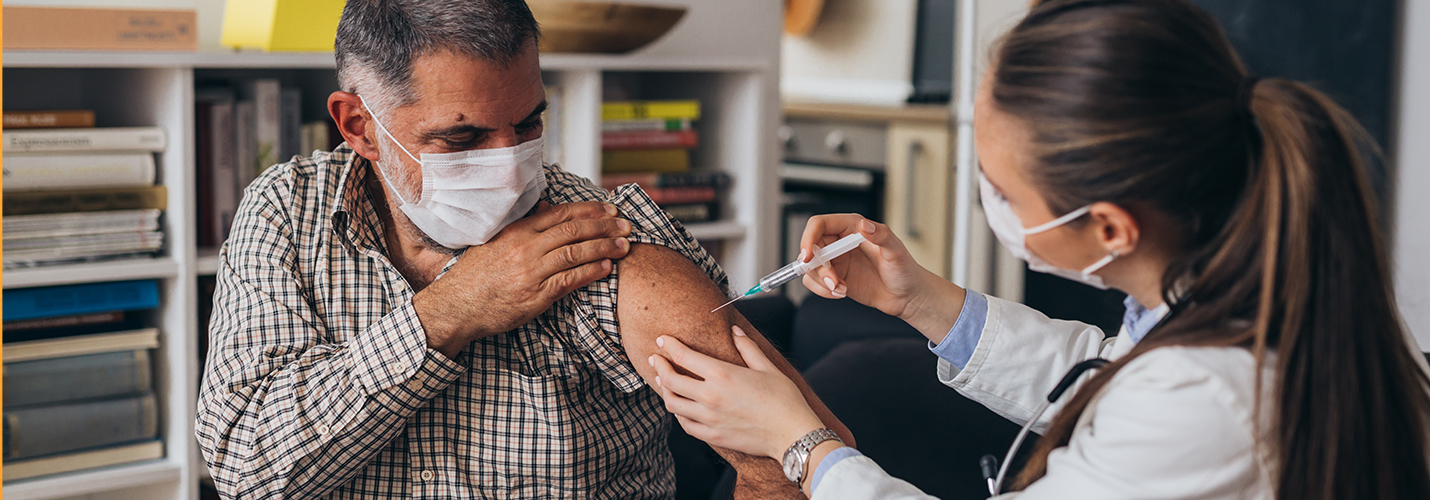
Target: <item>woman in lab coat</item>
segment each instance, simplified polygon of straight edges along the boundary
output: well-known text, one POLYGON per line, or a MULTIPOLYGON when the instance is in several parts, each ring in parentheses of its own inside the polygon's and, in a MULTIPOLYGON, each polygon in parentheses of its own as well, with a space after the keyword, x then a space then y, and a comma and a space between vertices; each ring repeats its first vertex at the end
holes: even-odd
MULTIPOLYGON (((1394 306, 1378 211, 1361 157, 1363 132, 1346 113, 1320 92, 1297 82, 1249 75, 1213 19, 1184 0, 1057 0, 1041 2, 1007 35, 995 53, 975 106, 976 144, 982 164, 981 198, 990 225, 1004 246, 1038 270, 1128 292, 1128 312, 1120 333, 1110 338, 1091 325, 1053 320, 1022 305, 960 289, 920 267, 888 228, 853 215, 815 216, 803 236, 802 253, 857 231, 869 242, 804 278, 804 286, 826 298, 848 297, 902 318, 930 339, 940 381, 1017 423, 1026 422, 1069 367, 1089 357, 1113 361, 1088 375, 1032 427, 1043 436, 1007 495, 1022 498, 1131 498, 1430 499, 1427 435, 1430 384, 1394 306)), ((923 498, 914 486, 887 475, 874 461, 816 431, 823 426, 796 389, 738 330, 733 336, 749 369, 706 357, 667 337, 660 340, 658 391, 689 434, 719 446, 793 463, 788 473, 814 498, 923 498)))

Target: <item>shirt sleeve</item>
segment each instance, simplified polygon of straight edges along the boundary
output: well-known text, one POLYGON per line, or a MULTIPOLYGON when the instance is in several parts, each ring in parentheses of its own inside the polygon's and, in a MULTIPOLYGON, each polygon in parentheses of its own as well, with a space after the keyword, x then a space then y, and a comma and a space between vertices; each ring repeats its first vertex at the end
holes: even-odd
POLYGON ((280 197, 273 191, 249 189, 222 254, 210 333, 212 346, 205 369, 196 417, 196 438, 220 492, 230 498, 317 498, 350 481, 402 431, 408 418, 457 379, 465 369, 427 346, 424 331, 410 302, 396 306, 349 342, 333 342, 305 297, 295 263, 298 256, 280 197))
MULTIPOLYGON (((714 281, 724 294, 729 292, 728 278, 715 260, 679 222, 671 218, 636 184, 626 184, 609 192, 596 186, 586 179, 566 172, 555 166, 546 166, 548 184, 547 201, 554 204, 587 201, 601 201, 613 204, 620 210, 620 216, 630 221, 632 228, 628 238, 630 242, 665 246, 685 256, 714 281)), ((615 386, 628 393, 643 388, 646 384, 630 362, 622 344, 616 310, 620 265, 618 261, 608 276, 579 289, 553 306, 558 309, 574 311, 570 319, 575 322, 574 328, 559 329, 575 336, 570 339, 579 349, 615 386)))
POLYGON ((965 302, 954 325, 940 344, 929 343, 929 348, 934 354, 961 369, 967 365, 973 355, 986 324, 988 302, 984 294, 971 290, 966 290, 965 302))
POLYGON ((825 455, 816 469, 811 480, 811 491, 817 489, 823 476, 835 465, 842 460, 857 456, 863 456, 856 448, 845 446, 834 450, 825 455))

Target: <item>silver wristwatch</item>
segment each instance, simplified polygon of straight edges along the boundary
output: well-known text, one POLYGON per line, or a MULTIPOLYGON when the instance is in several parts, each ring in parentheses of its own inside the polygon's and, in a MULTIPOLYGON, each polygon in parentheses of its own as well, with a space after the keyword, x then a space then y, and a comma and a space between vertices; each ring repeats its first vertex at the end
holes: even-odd
POLYGON ((807 462, 811 451, 821 443, 832 440, 843 443, 842 439, 833 431, 827 428, 822 428, 810 432, 795 442, 784 454, 782 462, 784 473, 789 480, 797 484, 801 484, 807 472, 807 462))

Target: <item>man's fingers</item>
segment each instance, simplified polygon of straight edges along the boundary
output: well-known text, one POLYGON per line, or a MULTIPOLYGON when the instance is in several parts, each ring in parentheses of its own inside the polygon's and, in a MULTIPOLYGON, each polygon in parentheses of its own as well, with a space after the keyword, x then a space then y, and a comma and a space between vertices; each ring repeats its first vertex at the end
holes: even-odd
POLYGON ((547 293, 546 299, 553 302, 579 288, 604 277, 610 273, 613 264, 607 258, 596 262, 592 262, 552 275, 543 282, 542 287, 547 293))
POLYGON ((632 227, 628 220, 610 217, 594 219, 581 219, 562 222, 542 232, 538 245, 548 251, 567 245, 579 242, 601 238, 612 238, 629 236, 632 227))
POLYGON ((554 275, 562 271, 605 259, 619 259, 624 257, 630 249, 630 242, 624 238, 592 239, 560 247, 547 253, 541 260, 537 269, 547 275, 554 275))
POLYGON ((740 353, 747 367, 758 371, 769 372, 778 372, 778 370, 753 340, 749 338, 739 326, 733 326, 732 330, 734 334, 734 342, 736 347, 740 353))
POLYGON ((544 208, 538 208, 537 212, 524 220, 532 230, 543 232, 564 222, 581 219, 607 218, 617 216, 618 210, 614 205, 598 202, 577 202, 554 205, 548 205, 544 208))
POLYGON ((656 339, 658 348, 670 362, 690 372, 704 380, 709 380, 711 375, 718 370, 726 366, 733 366, 728 363, 710 357, 691 349, 675 338, 670 336, 661 336, 656 339))

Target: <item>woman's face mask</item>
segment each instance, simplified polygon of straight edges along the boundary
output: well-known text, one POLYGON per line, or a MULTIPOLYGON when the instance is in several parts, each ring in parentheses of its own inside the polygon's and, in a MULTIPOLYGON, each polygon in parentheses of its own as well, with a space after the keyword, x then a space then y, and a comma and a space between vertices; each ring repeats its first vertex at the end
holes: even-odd
POLYGON ((444 247, 458 249, 486 243, 506 226, 522 217, 535 206, 546 187, 543 165, 543 141, 540 137, 512 147, 475 150, 443 154, 422 153, 420 159, 409 152, 382 124, 375 112, 363 102, 379 129, 405 153, 421 166, 422 189, 414 201, 405 199, 379 164, 378 171, 400 202, 399 208, 418 228, 444 247))
POLYGON ((1101 289, 1108 289, 1100 276, 1093 274, 1118 257, 1116 252, 1110 254, 1080 271, 1056 267, 1048 263, 1029 251, 1026 246, 1026 235, 1041 233, 1063 225, 1088 213, 1090 205, 1077 209, 1047 223, 1031 228, 1025 228, 1005 197, 980 173, 979 177, 981 201, 990 227, 1002 245, 1016 257, 1027 262, 1031 270, 1054 275, 1089 285, 1101 289))

